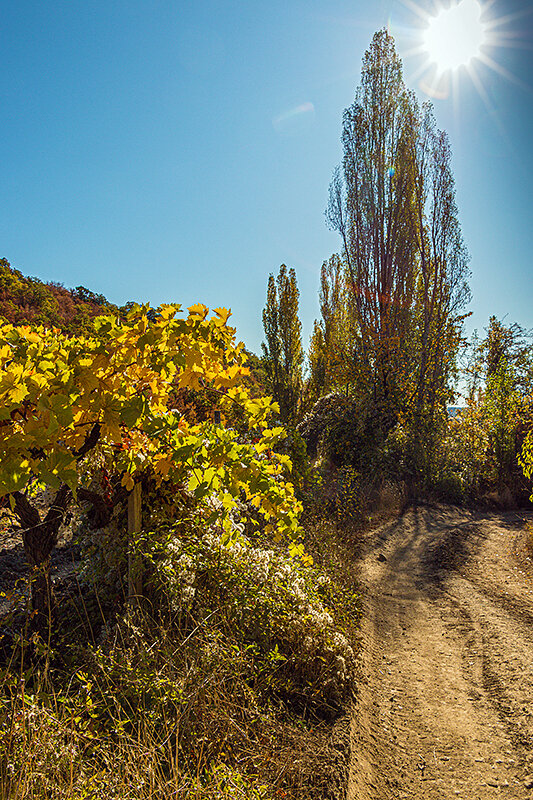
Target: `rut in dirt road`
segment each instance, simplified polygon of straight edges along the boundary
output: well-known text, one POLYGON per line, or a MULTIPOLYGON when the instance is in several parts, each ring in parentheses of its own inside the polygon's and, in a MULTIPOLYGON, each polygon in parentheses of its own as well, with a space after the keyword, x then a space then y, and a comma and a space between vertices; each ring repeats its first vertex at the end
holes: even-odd
POLYGON ((391 798, 427 798, 477 800, 502 796, 524 800, 533 798, 533 579, 529 573, 531 565, 525 545, 526 525, 524 518, 516 513, 484 514, 441 507, 413 509, 398 520, 368 534, 361 566, 361 580, 366 600, 359 695, 352 727, 352 757, 347 800, 387 800, 391 798))

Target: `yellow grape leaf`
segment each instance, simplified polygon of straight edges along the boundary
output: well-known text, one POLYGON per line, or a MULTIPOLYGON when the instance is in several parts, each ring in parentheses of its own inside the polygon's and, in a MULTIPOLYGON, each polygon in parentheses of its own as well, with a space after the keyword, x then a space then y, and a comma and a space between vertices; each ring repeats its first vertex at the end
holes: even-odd
POLYGON ((54 365, 52 361, 44 360, 43 360, 39 362, 38 366, 39 370, 43 371, 53 371, 54 369, 54 365))
POLYGON ((7 397, 8 401, 15 403, 21 402, 29 393, 27 388, 25 384, 19 384, 8 393, 7 397))
POLYGON ((302 557, 304 554, 304 547, 303 543, 290 542, 289 547, 289 555, 294 558, 295 557, 302 557))
POLYGON ((278 454, 277 457, 279 463, 284 466, 289 470, 287 471, 292 471, 292 467, 293 467, 291 459, 289 455, 285 454, 278 454))
POLYGON ((223 307, 213 309, 214 313, 219 317, 223 325, 226 325, 228 317, 232 314, 231 309, 227 309, 223 307))
POLYGON ((134 481, 130 473, 125 473, 122 478, 121 481, 121 485, 128 491, 132 491, 134 487, 134 481))
POLYGON ((201 318, 201 319, 205 319, 209 310, 208 307, 200 303, 188 307, 188 309, 190 316, 197 316, 201 318))
POLYGON ((89 392, 99 387, 100 382, 92 370, 86 370, 82 372, 78 379, 79 385, 85 390, 89 392))
POLYGON ((40 337, 38 333, 33 331, 29 328, 26 328, 25 337, 28 341, 32 343, 36 343, 40 341, 40 337))
POLYGON ((177 311, 179 311, 179 306, 168 304, 162 304, 159 308, 159 312, 163 320, 168 320, 173 319, 177 311))
POLYGON ((187 369, 180 375, 179 382, 179 387, 189 387, 193 389, 197 389, 201 388, 198 374, 187 369))
POLYGON ((167 456, 163 456, 157 460, 154 467, 155 471, 161 473, 162 476, 165 477, 167 476, 169 471, 172 466, 172 460, 167 456))

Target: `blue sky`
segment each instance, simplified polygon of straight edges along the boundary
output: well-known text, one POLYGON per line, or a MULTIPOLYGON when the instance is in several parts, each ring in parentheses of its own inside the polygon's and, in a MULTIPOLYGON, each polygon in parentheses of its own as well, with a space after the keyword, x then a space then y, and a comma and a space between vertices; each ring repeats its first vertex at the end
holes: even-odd
MULTIPOLYGON (((24 273, 72 287, 81 284, 119 303, 134 300, 232 307, 239 337, 258 353, 263 335, 261 321, 268 275, 283 262, 297 270, 306 343, 317 315, 320 263, 340 247, 336 236, 325 227, 324 212, 331 172, 340 159, 341 116, 359 81, 362 56, 376 30, 389 24, 404 62, 405 81, 422 97, 419 56, 410 54, 424 24, 413 3, 402 0, 269 0, 124 1, 0 2, 0 96, 3 109, 0 142, 0 255, 24 273)), ((464 69, 448 97, 433 100, 438 124, 450 134, 462 232, 471 256, 473 303, 469 327, 482 329, 491 313, 532 328, 533 178, 533 18, 527 0, 496 0, 486 3, 485 18, 497 19, 506 43, 490 52, 501 72, 477 65, 486 94, 483 99, 464 69)), ((416 0, 418 9, 434 10, 434 0, 416 0)))

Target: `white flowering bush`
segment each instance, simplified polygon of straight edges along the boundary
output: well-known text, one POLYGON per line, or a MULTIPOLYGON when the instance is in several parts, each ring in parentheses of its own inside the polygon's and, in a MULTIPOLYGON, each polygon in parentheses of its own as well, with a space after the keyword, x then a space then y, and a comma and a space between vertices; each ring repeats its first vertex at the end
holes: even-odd
POLYGON ((242 507, 232 514, 233 537, 227 543, 227 533, 215 527, 202 528, 178 525, 144 536, 141 546, 153 566, 153 584, 167 596, 170 612, 182 621, 185 614, 189 616, 191 626, 208 617, 246 644, 253 661, 251 678, 256 688, 276 695, 291 702, 297 709, 322 714, 330 713, 352 690, 354 654, 347 637, 335 619, 328 602, 338 595, 339 588, 314 567, 303 564, 300 558, 290 556, 286 549, 262 542, 254 542, 245 534, 246 520, 242 507))

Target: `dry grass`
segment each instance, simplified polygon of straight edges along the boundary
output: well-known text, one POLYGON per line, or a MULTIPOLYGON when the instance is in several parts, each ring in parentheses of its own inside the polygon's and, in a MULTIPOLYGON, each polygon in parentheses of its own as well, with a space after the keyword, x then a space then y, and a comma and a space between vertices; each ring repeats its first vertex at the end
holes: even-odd
POLYGON ((0 717, 3 734, 0 749, 0 783, 2 800, 81 798, 113 798, 143 800, 147 798, 304 797, 321 752, 327 752, 325 731, 310 732, 281 718, 279 711, 260 707, 256 691, 246 682, 252 666, 243 651, 237 645, 203 633, 185 644, 160 626, 156 632, 153 619, 136 617, 123 620, 114 633, 114 641, 93 654, 70 678, 65 687, 65 673, 44 679, 38 668, 26 672, 27 681, 4 677, 0 717))
MULTIPOLYGON (((87 597, 79 595, 77 608, 64 615, 63 629, 52 636, 53 651, 41 643, 19 641, 0 676, 0 800, 119 800, 237 798, 252 800, 303 800, 339 796, 333 787, 342 783, 342 755, 331 742, 332 723, 303 717, 278 691, 283 679, 284 662, 269 661, 229 623, 223 603, 198 617, 146 605, 128 610, 111 625, 108 619, 95 620, 93 615, 107 606, 94 598, 88 612, 87 597), (82 641, 101 628, 97 641, 82 641), (67 620, 78 620, 76 636, 67 620)), ((348 618, 351 600, 356 620, 356 595, 331 589, 331 599, 348 618)), ((329 556, 335 551, 334 537, 326 528, 314 536, 327 542, 329 556)), ((342 567, 337 556, 335 572, 342 567)))

